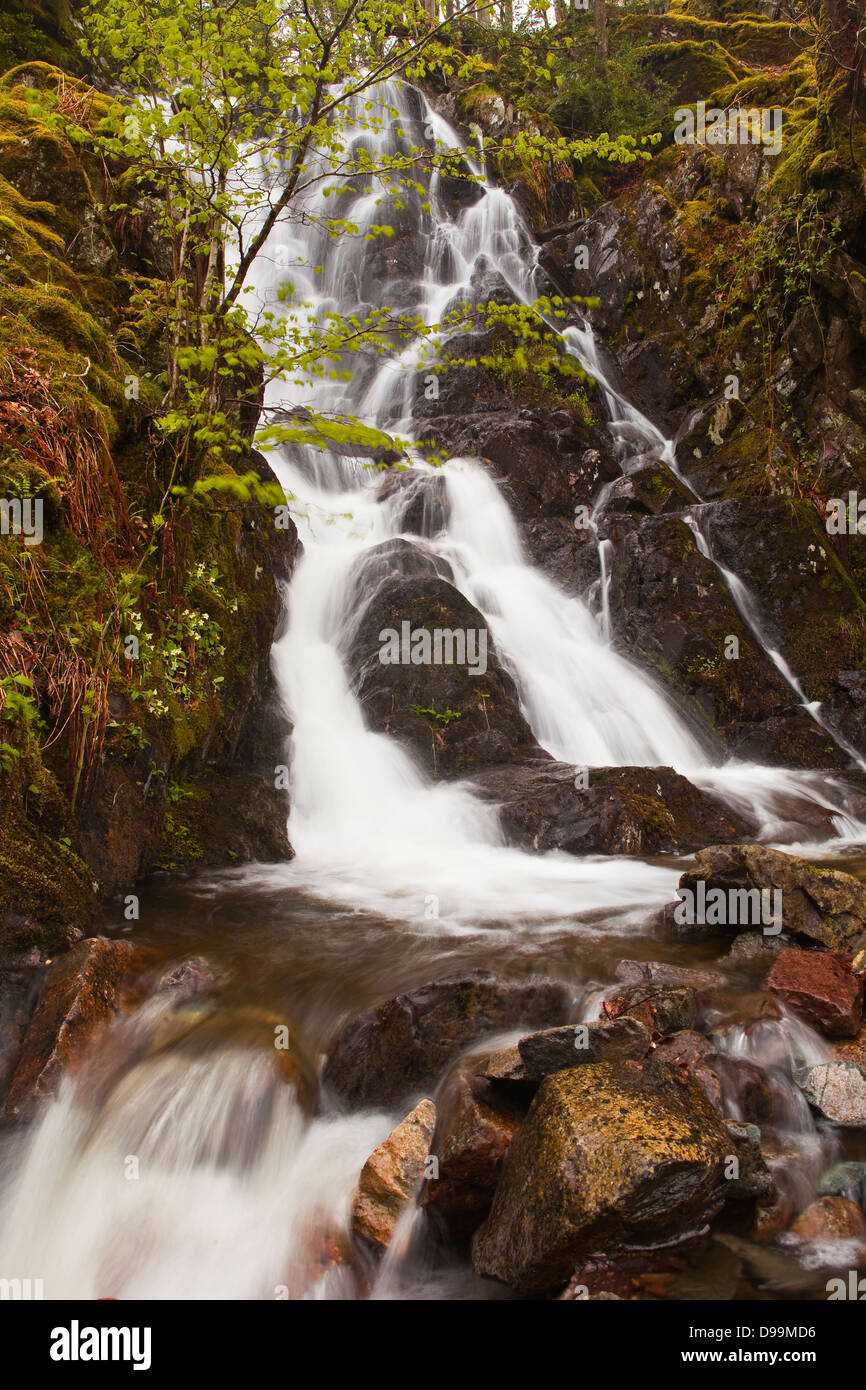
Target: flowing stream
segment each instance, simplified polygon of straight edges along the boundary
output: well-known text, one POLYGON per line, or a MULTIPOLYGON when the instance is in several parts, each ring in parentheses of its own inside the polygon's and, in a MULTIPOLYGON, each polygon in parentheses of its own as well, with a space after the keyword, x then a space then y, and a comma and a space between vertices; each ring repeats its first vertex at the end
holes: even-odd
MULTIPOLYGON (((383 490, 383 474, 361 459, 294 446, 270 455, 297 522, 304 549, 287 594, 285 628, 273 651, 273 668, 292 733, 284 756, 291 769, 291 862, 243 869, 153 890, 137 936, 180 959, 201 953, 217 973, 217 1003, 159 993, 115 1028, 112 1043, 27 1132, 7 1140, 5 1212, 0 1223, 0 1271, 43 1277, 49 1297, 259 1298, 351 1296, 359 1290, 347 1268, 321 1252, 339 1244, 357 1172, 400 1115, 369 1112, 347 1117, 327 1108, 312 1122, 246 1034, 249 1021, 291 1018, 316 1051, 346 1015, 401 988, 472 966, 558 974, 580 988, 609 981, 622 955, 659 952, 640 932, 650 912, 672 898, 682 863, 523 853, 505 844, 496 811, 464 784, 431 782, 396 742, 367 728, 341 655, 370 595, 359 581, 361 557, 400 536, 408 490, 383 490)), ((617 652, 611 641, 608 602, 609 543, 602 542, 602 615, 560 590, 525 559, 516 522, 495 482, 477 459, 451 459, 436 469, 412 451, 410 485, 427 499, 425 535, 406 538, 452 571, 454 585, 481 613, 540 745, 575 767, 671 766, 708 791, 756 815, 764 839, 837 851, 866 841, 866 827, 845 812, 844 787, 817 775, 716 760, 653 680, 617 652)), ((485 183, 475 203, 452 215, 435 172, 425 201, 408 192, 401 212, 359 178, 310 179, 304 218, 278 227, 254 269, 254 296, 261 309, 319 318, 387 301, 432 323, 475 294, 473 276, 495 269, 519 302, 534 301, 542 283, 532 239, 509 195, 485 183), (413 227, 415 271, 382 286, 366 234, 372 225, 408 219, 413 227), (320 223, 330 215, 351 219, 359 234, 333 243, 320 223), (286 303, 278 291, 288 277, 295 291, 286 303)), ((430 360, 424 342, 411 342, 387 357, 361 354, 345 364, 352 378, 271 383, 265 403, 269 418, 299 407, 350 415, 411 440, 418 369, 430 360)), ((374 153, 393 154, 436 141, 456 149, 457 137, 418 92, 391 82, 351 138, 374 153)), ((607 381, 592 330, 581 322, 564 329, 564 342, 601 386, 623 472, 652 455, 678 471, 673 445, 607 381)), ((496 1297, 463 1267, 441 1271, 413 1259, 417 1233, 409 1214, 374 1297, 496 1297)), ((784 1118, 814 1138, 810 1118, 784 1118)))

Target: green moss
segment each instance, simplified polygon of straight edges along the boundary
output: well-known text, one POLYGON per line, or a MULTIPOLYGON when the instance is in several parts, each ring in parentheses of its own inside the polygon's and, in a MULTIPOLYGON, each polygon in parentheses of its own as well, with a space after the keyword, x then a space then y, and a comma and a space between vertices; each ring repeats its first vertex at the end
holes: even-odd
POLYGON ((672 88, 676 101, 688 103, 703 99, 709 100, 717 91, 745 75, 747 69, 723 49, 720 44, 712 40, 699 42, 688 41, 650 44, 641 51, 641 59, 644 65, 672 88))

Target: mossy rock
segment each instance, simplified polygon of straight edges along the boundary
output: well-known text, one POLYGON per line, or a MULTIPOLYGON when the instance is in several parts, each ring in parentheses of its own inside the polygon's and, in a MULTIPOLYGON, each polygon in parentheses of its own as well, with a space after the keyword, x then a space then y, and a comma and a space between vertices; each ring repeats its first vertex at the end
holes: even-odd
POLYGON ((682 42, 650 44, 640 50, 641 62, 652 72, 671 87, 678 103, 692 103, 700 99, 708 100, 717 92, 746 75, 747 69, 713 40, 699 42, 687 40, 682 42))

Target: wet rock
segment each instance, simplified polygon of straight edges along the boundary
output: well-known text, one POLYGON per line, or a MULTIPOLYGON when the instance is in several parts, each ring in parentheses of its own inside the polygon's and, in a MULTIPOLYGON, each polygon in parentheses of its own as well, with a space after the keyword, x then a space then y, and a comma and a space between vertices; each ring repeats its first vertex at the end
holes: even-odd
POLYGON ((296 1025, 285 1017, 265 1009, 253 1007, 229 1009, 220 1006, 218 1001, 192 997, 161 1016, 151 1044, 154 1051, 179 1046, 192 1055, 230 1047, 248 1049, 251 1055, 265 1056, 280 1080, 292 1087, 301 1110, 309 1117, 316 1115, 319 1104, 319 1086, 315 1061, 296 1025))
POLYGON ((853 1062, 866 1072, 866 1024, 862 1024, 855 1037, 848 1039, 834 1039, 830 1046, 836 1060, 853 1062))
POLYGON ((753 1062, 719 1053, 713 1063, 713 1070, 722 1087, 722 1107, 725 1113, 736 1117, 744 1122, 761 1125, 772 1122, 776 1116, 776 1091, 774 1081, 763 1068, 753 1062))
POLYGON ((785 948, 786 944, 781 936, 766 936, 758 932, 743 932, 736 937, 726 959, 732 963, 750 963, 754 961, 766 962, 785 948))
POLYGON ((378 1258, 388 1247, 401 1214, 421 1184, 436 1122, 436 1108, 431 1100, 425 1099, 408 1115, 374 1151, 365 1163, 353 1201, 351 1226, 353 1234, 365 1250, 378 1258))
POLYGON ((866 1161, 847 1161, 835 1164, 823 1174, 818 1185, 818 1195, 851 1196, 866 1183, 866 1161))
POLYGON ((575 786, 577 769, 563 763, 528 761, 517 767, 485 769, 473 779, 482 796, 500 806, 500 820, 509 842, 533 853, 556 849, 575 854, 625 854, 686 853, 707 843, 707 835, 720 830, 722 837, 738 838, 744 823, 715 800, 669 768, 592 768, 585 788, 575 786))
POLYGON ((41 971, 37 969, 0 969, 0 1106, 4 1100, 18 1060, 23 1039, 37 1000, 41 983, 41 971))
MULTIPOLYGON (((743 732, 759 731, 762 761, 790 763, 793 739, 780 743, 762 732, 766 719, 788 713, 795 702, 791 691, 754 639, 720 577, 716 566, 700 552, 694 534, 684 520, 672 515, 642 515, 633 508, 610 517, 605 530, 612 545, 610 606, 615 634, 624 652, 650 670, 705 737, 734 752, 743 732), (724 660, 724 638, 730 634, 740 642, 737 662, 724 660)), ((810 741, 808 752, 794 765, 816 766, 824 761, 810 741)), ((811 722, 802 710, 792 715, 804 729, 811 722)))
POLYGON ((448 1240, 465 1241, 471 1236, 488 1213, 505 1156, 525 1116, 527 1105, 518 1101, 475 1072, 476 1062, 469 1058, 457 1066, 443 1084, 437 1096, 437 1123, 430 1150, 438 1163, 438 1175, 426 1181, 421 1203, 437 1230, 448 1240))
POLYGON ((650 1031, 646 1024, 634 1017, 622 1017, 610 1021, 571 1025, 542 1031, 522 1038, 517 1045, 525 1076, 537 1082, 547 1075, 563 1069, 590 1064, 644 1058, 650 1049, 650 1031))
POLYGON ((490 1215, 473 1242, 473 1264, 478 1273, 502 1280, 524 1294, 548 1292, 563 1287, 582 1258, 621 1242, 670 1244, 705 1225, 718 1213, 724 1200, 724 1158, 731 1144, 726 1130, 699 1086, 672 1068, 656 1062, 600 1063, 557 1073, 545 1079, 507 1156, 490 1215))
POLYGON ((810 700, 822 700, 822 719, 864 753, 863 715, 836 684, 839 673, 855 665, 862 651, 862 643, 851 634, 862 625, 866 611, 858 590, 834 550, 817 509, 804 499, 778 497, 761 500, 758 525, 754 498, 728 499, 702 509, 703 523, 716 559, 735 572, 751 590, 768 642, 784 655, 810 700))
POLYGON ((461 1051, 487 1034, 526 1025, 552 1024, 567 1018, 572 1006, 570 990, 563 984, 554 980, 506 981, 482 971, 467 975, 436 981, 389 1000, 350 1021, 339 1035, 325 1067, 324 1080, 342 1100, 354 1106, 389 1104, 414 1091, 430 1086, 461 1051))
POLYGON ((798 1083, 812 1106, 828 1119, 846 1128, 866 1127, 866 1076, 854 1063, 832 1062, 811 1067, 802 1077, 797 1077, 798 1083))
POLYGON ((733 1146, 733 1152, 729 1157, 736 1157, 736 1166, 726 1165, 734 1175, 728 1177, 728 1197, 735 1202, 754 1201, 764 1208, 772 1206, 778 1195, 776 1184, 772 1174, 766 1163, 761 1147, 761 1131, 756 1125, 728 1120, 725 1125, 733 1146))
POLYGON ((814 1242, 851 1239, 866 1235, 866 1223, 858 1204, 842 1196, 823 1196, 807 1208, 797 1219, 791 1227, 791 1233, 800 1239, 814 1242))
POLYGON ((788 1228, 793 1212, 793 1203, 786 1193, 779 1191, 774 1201, 766 1205, 758 1205, 752 1230, 752 1237, 757 1244, 772 1244, 788 1228))
POLYGON ((8 1091, 7 1108, 8 1113, 19 1113, 41 1096, 54 1093, 64 1073, 75 1068, 94 1035, 114 1017, 121 1005, 124 990, 142 959, 129 942, 88 937, 51 962, 46 972, 40 998, 24 1035, 20 1056, 8 1091))
MULTIPOLYGON (((757 844, 714 845, 696 854, 694 865, 681 876, 679 886, 697 895, 697 885, 702 881, 707 893, 718 888, 726 894, 727 916, 736 920, 721 923, 708 929, 716 932, 735 930, 743 926, 742 916, 749 915, 749 925, 757 925, 760 890, 769 890, 768 902, 772 907, 774 889, 781 890, 781 927, 786 932, 818 942, 832 950, 844 951, 866 927, 866 886, 850 875, 829 866, 814 866, 803 859, 757 844), (742 896, 743 890, 751 891, 753 896, 749 902, 742 896)), ((708 928, 681 926, 683 934, 700 934, 708 928)))
MULTIPOLYGON (((345 650, 351 681, 370 727, 400 740, 433 777, 459 777, 479 767, 508 762, 511 758, 542 754, 523 715, 515 683, 499 662, 484 616, 439 574, 417 573, 417 565, 432 567, 434 563, 422 550, 403 542, 399 551, 392 546, 387 550, 388 570, 368 595, 351 626, 345 650), (399 659, 383 663, 380 656, 387 648, 382 632, 394 633, 398 656, 404 632, 406 657, 411 658, 411 633, 424 632, 430 649, 420 662, 399 659), (433 642, 436 631, 443 635, 438 651, 433 642), (408 562, 406 552, 414 551, 418 561, 408 562)), ((382 558, 375 553, 364 558, 363 576, 371 577, 370 564, 382 558)))
POLYGON ((517 1046, 513 1046, 490 1054, 479 1065, 478 1074, 494 1082, 507 1086, 517 1086, 531 1090, 535 1090, 535 1082, 528 1076, 517 1046))
POLYGON ((715 1109, 722 1111, 722 1087, 717 1068, 718 1055, 712 1042, 702 1034, 689 1029, 683 1029, 663 1038, 656 1044, 653 1055, 658 1061, 680 1068, 700 1084, 715 1109))
POLYGON ((622 960, 616 970, 616 978, 628 984, 649 983, 658 985, 689 986, 699 992, 722 988, 727 984, 726 977, 717 972, 670 965, 666 963, 651 961, 622 960))
POLYGON ((697 1016, 697 998, 694 989, 683 986, 673 987, 649 985, 630 985, 604 1001, 602 1008, 605 1017, 609 1019, 620 1018, 625 1015, 643 1022, 652 1034, 665 1036, 683 1029, 688 1030, 692 1028, 697 1016))
POLYGON ((864 980, 855 974, 844 958, 832 952, 785 949, 778 955, 767 978, 766 987, 811 1025, 828 1036, 856 1036, 861 1020, 864 980))

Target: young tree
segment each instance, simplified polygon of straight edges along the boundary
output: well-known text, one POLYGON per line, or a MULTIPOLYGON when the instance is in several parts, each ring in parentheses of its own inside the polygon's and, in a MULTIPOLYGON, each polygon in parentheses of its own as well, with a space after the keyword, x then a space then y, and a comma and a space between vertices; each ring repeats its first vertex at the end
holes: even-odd
MULTIPOLYGON (((312 375, 341 370, 348 352, 393 352, 396 340, 441 330, 375 307, 363 321, 334 312, 322 319, 269 311, 252 322, 243 305, 251 268, 280 224, 314 218, 331 241, 360 235, 358 228, 339 216, 339 200, 331 213, 310 213, 310 193, 328 183, 338 190, 348 183, 376 189, 394 207, 406 192, 425 193, 418 176, 436 166, 472 178, 461 154, 437 145, 430 131, 396 153, 370 153, 369 143, 354 139, 359 124, 375 131, 398 116, 381 84, 390 79, 422 81, 432 68, 468 79, 482 68, 480 60, 447 44, 432 0, 407 11, 405 0, 91 0, 83 16, 91 52, 130 96, 96 134, 105 158, 124 163, 161 210, 161 230, 172 260, 160 307, 166 360, 162 409, 157 424, 168 461, 168 487, 189 482, 203 450, 240 451, 245 447, 225 403, 257 374, 305 381, 312 375)), ((502 142, 540 157, 577 158, 596 148, 615 160, 637 157, 627 142, 566 141, 533 134, 502 142)), ((290 437, 322 446, 321 421, 306 418, 290 437)), ((467 0, 455 17, 477 9, 477 0, 467 0)), ((386 221, 371 234, 386 236, 392 232, 386 221)))

